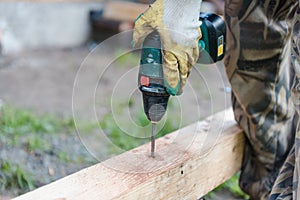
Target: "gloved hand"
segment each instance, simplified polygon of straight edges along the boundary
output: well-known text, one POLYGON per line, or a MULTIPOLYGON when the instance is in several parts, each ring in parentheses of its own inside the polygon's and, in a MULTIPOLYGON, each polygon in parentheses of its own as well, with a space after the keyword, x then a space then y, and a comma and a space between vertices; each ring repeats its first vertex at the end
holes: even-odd
POLYGON ((198 42, 201 37, 200 24, 199 18, 201 2, 203 0, 157 0, 152 6, 136 20, 133 36, 134 47, 140 46, 143 42, 146 36, 155 30, 159 33, 162 44, 163 52, 163 68, 165 83, 164 83, 168 93, 172 95, 178 95, 182 93, 182 89, 185 84, 190 71, 193 66, 197 61, 199 55, 198 42))

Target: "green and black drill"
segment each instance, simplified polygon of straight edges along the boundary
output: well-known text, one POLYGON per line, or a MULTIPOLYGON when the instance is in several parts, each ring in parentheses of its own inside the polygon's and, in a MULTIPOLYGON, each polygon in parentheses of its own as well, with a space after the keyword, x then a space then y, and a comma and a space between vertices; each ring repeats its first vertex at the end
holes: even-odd
MULTIPOLYGON (((138 86, 143 95, 143 102, 145 114, 152 124, 151 147, 151 157, 155 157, 155 145, 156 125, 162 118, 166 112, 169 98, 169 95, 164 85, 164 78, 162 66, 162 61, 161 44, 159 34, 155 31, 147 36, 143 44, 138 79, 138 86)), ((200 19, 202 23, 200 27, 202 33, 202 37, 199 41, 199 47, 200 53, 198 62, 203 63, 214 63, 223 59, 225 52, 225 48, 226 28, 225 23, 221 17, 212 13, 200 13, 200 19)))

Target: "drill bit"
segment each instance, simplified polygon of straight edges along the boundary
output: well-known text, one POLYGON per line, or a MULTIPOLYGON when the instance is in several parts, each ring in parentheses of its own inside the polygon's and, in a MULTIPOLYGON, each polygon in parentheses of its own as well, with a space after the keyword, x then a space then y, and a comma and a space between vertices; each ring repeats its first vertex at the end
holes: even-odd
POLYGON ((154 122, 152 122, 152 128, 151 143, 151 157, 154 158, 155 158, 155 143, 156 129, 156 123, 154 122))

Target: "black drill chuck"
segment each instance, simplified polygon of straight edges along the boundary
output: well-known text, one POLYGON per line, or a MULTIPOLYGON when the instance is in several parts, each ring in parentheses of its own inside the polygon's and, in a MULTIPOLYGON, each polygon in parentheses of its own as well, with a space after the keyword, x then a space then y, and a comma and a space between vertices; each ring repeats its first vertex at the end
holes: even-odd
POLYGON ((148 119, 153 122, 158 122, 161 120, 165 113, 167 108, 169 97, 169 95, 167 94, 162 95, 152 92, 147 92, 143 91, 143 101, 145 114, 146 114, 148 119))

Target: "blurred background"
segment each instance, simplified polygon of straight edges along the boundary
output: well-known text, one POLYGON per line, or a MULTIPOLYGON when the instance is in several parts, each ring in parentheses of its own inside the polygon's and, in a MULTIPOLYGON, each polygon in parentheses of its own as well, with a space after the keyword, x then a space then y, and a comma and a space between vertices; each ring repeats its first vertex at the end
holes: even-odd
MULTIPOLYGON (((129 109, 134 122, 143 127, 149 125, 141 106, 141 94, 137 91, 132 91, 129 100, 118 99, 115 103, 113 112, 111 105, 111 96, 117 82, 122 76, 139 63, 139 53, 119 55, 118 43, 121 49, 130 48, 131 38, 125 37, 116 39, 109 52, 97 51, 97 45, 117 34, 132 29, 135 18, 148 7, 149 0, 122 1, 80 0, 55 0, 50 2, 46 0, 14 1, 0 2, 0 199, 9 199, 29 191, 96 163, 99 162, 84 145, 77 134, 80 129, 80 136, 101 150, 103 154, 113 155, 118 154, 111 147, 98 140, 96 136, 100 128, 114 144, 124 150, 128 150, 149 141, 149 138, 135 139, 124 133, 124 129, 138 136, 140 134, 124 119, 121 129, 111 113, 116 112, 120 116, 129 109), (95 89, 95 82, 99 84, 96 89, 97 119, 87 110, 91 102, 85 90, 78 90, 76 102, 76 112, 80 114, 80 118, 74 123, 72 109, 72 94, 77 72, 83 66, 87 70, 81 78, 81 88, 95 89), (103 79, 97 82, 96 72, 105 68, 100 63, 112 55, 107 54, 112 54, 117 58, 103 74, 103 79)), ((217 71, 203 65, 200 69, 204 83, 211 85, 209 92, 204 84, 199 84, 193 87, 199 90, 200 100, 196 102, 193 98, 178 97, 171 101, 168 109, 171 110, 160 131, 159 137, 181 127, 189 124, 230 106, 230 88, 222 67, 217 70, 218 76, 214 75, 217 71), (178 104, 189 105, 185 107, 187 114, 192 112, 200 107, 201 113, 195 117, 191 115, 183 115, 184 121, 176 115, 178 104), (219 103, 215 103, 211 101, 212 95, 219 103), (201 108, 212 107, 212 103, 215 108, 206 110, 201 108), (177 120, 181 120, 180 127, 177 120)), ((247 196, 240 191, 237 184, 238 174, 208 195, 208 199, 243 199, 247 196)), ((223 15, 223 0, 207 0, 202 3, 202 11, 212 12, 223 15)), ((136 85, 136 80, 127 79, 128 85, 132 84, 136 85)))

